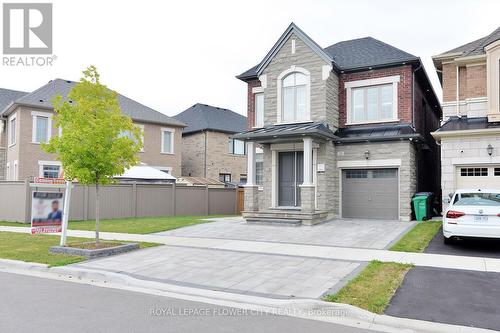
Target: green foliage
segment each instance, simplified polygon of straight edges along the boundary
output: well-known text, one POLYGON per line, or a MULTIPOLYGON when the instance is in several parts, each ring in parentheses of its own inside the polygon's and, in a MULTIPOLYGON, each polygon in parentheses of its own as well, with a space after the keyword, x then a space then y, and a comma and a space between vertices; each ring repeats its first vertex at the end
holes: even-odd
POLYGON ((94 66, 90 66, 87 70, 83 71, 83 77, 70 92, 65 100, 60 95, 55 97, 52 102, 55 113, 54 119, 56 126, 60 127, 62 132, 60 136, 53 136, 48 143, 42 146, 45 151, 56 154, 63 165, 65 179, 76 179, 83 184, 107 184, 113 182, 113 176, 123 174, 126 169, 138 163, 137 153, 142 149, 140 129, 134 126, 130 118, 122 114, 116 93, 100 83, 98 72, 94 66), (127 132, 132 134, 130 138, 122 134, 127 132))

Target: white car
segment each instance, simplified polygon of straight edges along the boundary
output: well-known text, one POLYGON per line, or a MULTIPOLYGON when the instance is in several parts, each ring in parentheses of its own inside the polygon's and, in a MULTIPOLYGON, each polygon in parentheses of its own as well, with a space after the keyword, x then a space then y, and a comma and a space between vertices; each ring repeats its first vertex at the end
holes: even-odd
POLYGON ((500 190, 474 189, 476 190, 457 190, 452 196, 448 207, 445 212, 443 220, 443 228, 444 244, 450 244, 454 238, 500 238, 500 190))

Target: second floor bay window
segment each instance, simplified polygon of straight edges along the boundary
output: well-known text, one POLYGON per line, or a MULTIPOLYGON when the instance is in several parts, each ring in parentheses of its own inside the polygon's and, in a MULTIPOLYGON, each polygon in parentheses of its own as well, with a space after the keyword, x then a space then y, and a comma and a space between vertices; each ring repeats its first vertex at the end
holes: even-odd
POLYGON ((296 122, 309 120, 308 103, 308 91, 309 77, 303 73, 297 72, 293 72, 282 78, 281 105, 281 122, 296 122))

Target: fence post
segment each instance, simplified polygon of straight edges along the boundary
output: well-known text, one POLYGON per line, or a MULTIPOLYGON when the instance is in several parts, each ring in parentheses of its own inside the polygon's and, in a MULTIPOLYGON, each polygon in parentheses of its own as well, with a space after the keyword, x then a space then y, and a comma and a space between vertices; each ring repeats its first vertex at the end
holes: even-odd
POLYGON ((205 190, 205 210, 206 214, 204 215, 209 215, 209 187, 210 186, 206 185, 205 190))
POLYGON ((89 201, 89 186, 87 185, 82 185, 84 188, 84 193, 83 198, 84 196, 83 209, 84 219, 85 221, 88 220, 89 201))
POLYGON ((235 202, 234 211, 236 216, 238 214, 239 202, 238 203, 239 195, 239 188, 237 185, 235 188, 235 202))
POLYGON ((172 198, 171 202, 172 206, 171 212, 172 210, 172 216, 176 216, 176 190, 177 192, 176 186, 176 182, 172 183, 172 198))
POLYGON ((137 217, 137 199, 138 201, 137 194, 137 182, 133 182, 132 185, 132 214, 136 219, 137 217))
POLYGON ((31 191, 30 184, 28 179, 26 179, 25 182, 25 193, 26 191, 25 200, 25 223, 30 223, 31 221, 31 191))

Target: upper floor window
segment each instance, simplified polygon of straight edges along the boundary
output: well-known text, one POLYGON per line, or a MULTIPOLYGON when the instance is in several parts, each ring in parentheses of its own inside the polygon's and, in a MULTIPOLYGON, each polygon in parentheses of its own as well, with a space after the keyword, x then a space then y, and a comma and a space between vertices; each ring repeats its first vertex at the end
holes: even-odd
POLYGON ((262 93, 257 93, 253 96, 255 96, 255 123, 254 127, 263 127, 264 125, 264 94, 262 93))
POLYGON ((169 128, 162 128, 161 133, 161 153, 168 154, 173 154, 174 152, 174 130, 169 128))
POLYGON ((396 121, 398 120, 397 107, 397 82, 399 82, 399 76, 393 76, 357 81, 345 82, 347 101, 347 124, 396 121))
POLYGON ((291 122, 295 121, 308 120, 307 103, 307 92, 308 78, 304 73, 294 72, 289 74, 282 79, 282 107, 281 122, 291 122))
MULTIPOLYGON (((126 131, 122 131, 120 134, 121 137, 126 137, 132 140, 136 143, 138 143, 138 141, 135 136, 134 136, 132 131, 128 130, 124 130, 126 131)), ((140 124, 135 124, 133 125, 140 129, 140 135, 142 146, 140 151, 143 152, 144 152, 144 125, 140 124)))
POLYGON ((9 121, 9 145, 14 145, 16 142, 16 126, 17 122, 16 117, 12 117, 9 121))
POLYGON ((49 141, 51 136, 51 126, 52 128, 51 114, 49 113, 32 112, 33 121, 32 126, 32 143, 45 143, 49 141))
POLYGON ((232 139, 229 139, 229 153, 232 154, 241 155, 245 155, 246 151, 245 150, 245 145, 244 141, 232 139))

